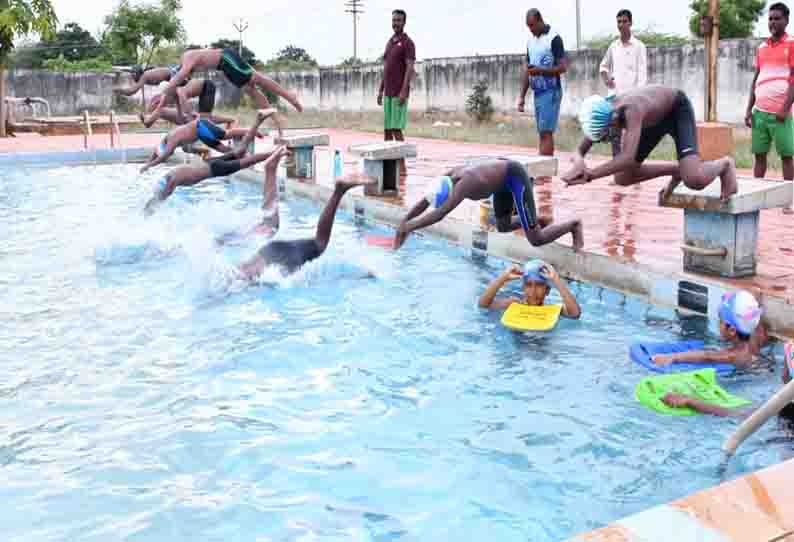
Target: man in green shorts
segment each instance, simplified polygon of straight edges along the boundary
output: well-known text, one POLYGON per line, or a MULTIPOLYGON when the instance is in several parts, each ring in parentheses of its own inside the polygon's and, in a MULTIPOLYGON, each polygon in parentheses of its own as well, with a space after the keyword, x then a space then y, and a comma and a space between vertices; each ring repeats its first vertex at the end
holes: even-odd
MULTIPOLYGON (((394 34, 387 43, 384 55, 384 72, 378 95, 378 105, 384 106, 384 140, 389 141, 393 140, 400 141, 404 140, 403 130, 405 129, 407 118, 407 107, 410 90, 410 83, 414 73, 414 66, 416 58, 414 43, 404 31, 406 19, 406 13, 402 10, 394 10, 392 14, 392 26, 394 34)), ((401 159, 401 174, 405 175, 405 162, 401 159)))
MULTIPOLYGON (((768 9, 768 26, 771 37, 760 44, 756 54, 756 71, 751 88, 745 119, 746 126, 752 127, 752 151, 755 156, 754 165, 754 177, 764 179, 767 169, 767 156, 773 142, 782 162, 784 180, 794 180, 794 124, 791 111, 794 103, 794 51, 794 38, 789 37, 786 31, 789 19, 789 8, 781 3, 774 3, 768 9)), ((790 207, 787 212, 793 212, 790 207)))

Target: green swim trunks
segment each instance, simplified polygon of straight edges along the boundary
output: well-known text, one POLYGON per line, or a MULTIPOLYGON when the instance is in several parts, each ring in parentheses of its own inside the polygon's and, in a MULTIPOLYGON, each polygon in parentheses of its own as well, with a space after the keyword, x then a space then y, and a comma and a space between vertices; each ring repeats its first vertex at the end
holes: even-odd
POLYGON ((239 88, 241 88, 249 82, 253 74, 253 68, 241 58, 236 50, 229 48, 223 50, 221 59, 217 68, 223 72, 229 81, 239 88))
POLYGON ((408 101, 406 100, 405 104, 401 105, 400 106, 399 97, 391 97, 387 96, 383 98, 384 110, 384 130, 405 130, 407 119, 407 111, 408 101))
POLYGON ((755 109, 752 114, 752 141, 751 145, 753 154, 767 154, 770 150, 772 141, 774 140, 777 153, 781 157, 789 157, 794 156, 794 122, 791 115, 787 116, 784 123, 778 121, 775 114, 762 111, 755 109))

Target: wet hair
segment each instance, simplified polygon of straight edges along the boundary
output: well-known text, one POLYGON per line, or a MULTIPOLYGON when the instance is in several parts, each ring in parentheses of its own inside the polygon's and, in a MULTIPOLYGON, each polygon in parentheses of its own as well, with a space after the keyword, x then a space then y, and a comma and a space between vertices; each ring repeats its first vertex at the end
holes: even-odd
POLYGON ((777 11, 781 12, 786 19, 788 19, 790 13, 789 9, 786 5, 781 2, 773 3, 769 8, 769 12, 773 11, 777 11))
POLYGON ((543 18, 540 12, 537 8, 531 8, 527 11, 526 16, 527 19, 531 16, 535 18, 535 19, 539 21, 543 21, 543 18))
POLYGON ((138 82, 143 74, 145 70, 144 69, 141 65, 134 65, 131 70, 131 72, 130 72, 134 82, 138 82))
POLYGON ((199 113, 211 113, 214 109, 216 94, 216 85, 211 81, 205 79, 203 83, 199 97, 199 113))
POLYGON ((630 22, 633 22, 632 12, 630 10, 626 9, 622 9, 617 13, 616 18, 619 18, 623 16, 627 17, 630 22))
POLYGON ((405 11, 401 9, 396 9, 392 11, 393 16, 394 15, 401 15, 403 19, 404 23, 407 19, 407 15, 405 11))

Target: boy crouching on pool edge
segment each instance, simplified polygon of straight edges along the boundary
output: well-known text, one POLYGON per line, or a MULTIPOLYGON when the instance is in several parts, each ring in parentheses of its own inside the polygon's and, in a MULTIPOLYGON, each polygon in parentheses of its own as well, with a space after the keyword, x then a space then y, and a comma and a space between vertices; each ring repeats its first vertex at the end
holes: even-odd
POLYGON ((731 364, 740 369, 746 369, 758 360, 760 349, 769 341, 765 325, 761 321, 762 310, 754 296, 745 290, 734 291, 723 294, 719 310, 719 327, 721 339, 732 344, 728 348, 717 350, 703 350, 653 356, 653 360, 656 365, 663 366, 677 362, 698 363, 720 363, 731 364))
POLYGON ((535 259, 526 263, 523 270, 517 266, 513 266, 506 270, 489 285, 479 300, 479 307, 501 310, 505 310, 514 302, 521 303, 532 306, 543 306, 546 298, 550 292, 552 284, 559 291, 563 301, 562 316, 573 319, 579 319, 581 315, 581 308, 569 288, 551 265, 541 260, 535 259), (502 297, 497 299, 496 295, 509 281, 523 279, 523 299, 502 297))

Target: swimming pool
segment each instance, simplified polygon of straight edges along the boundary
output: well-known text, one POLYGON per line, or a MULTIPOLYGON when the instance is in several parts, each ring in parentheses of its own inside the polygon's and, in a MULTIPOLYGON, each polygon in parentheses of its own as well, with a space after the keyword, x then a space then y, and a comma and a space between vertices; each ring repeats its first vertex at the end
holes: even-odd
MULTIPOLYGON (((370 247, 362 238, 379 228, 356 225, 342 212, 327 254, 293 278, 242 290, 225 280, 232 265, 255 250, 258 244, 217 248, 212 237, 257 219, 258 187, 218 180, 179 192, 148 222, 140 213, 157 173, 138 177, 136 165, 0 169, 0 289, 2 302, 0 404, 0 496, 6 540, 502 540, 555 541, 721 482, 719 446, 734 423, 712 418, 667 418, 637 406, 632 387, 646 374, 627 360, 630 340, 699 337, 708 332, 703 318, 686 319, 608 290, 581 284, 572 286, 584 309, 581 322, 563 321, 554 332, 540 336, 517 335, 502 328, 497 315, 477 309, 476 298, 504 264, 498 261, 474 262, 460 249, 427 237, 413 236, 397 254, 370 247), (378 279, 362 279, 371 270, 378 279)), ((791 455, 780 429, 772 422, 742 448, 726 473, 729 478, 775 463, 791 455)), ((319 208, 306 200, 287 200, 282 203, 282 238, 312 235, 319 208)), ((763 399, 779 386, 777 371, 723 380, 729 391, 754 400, 763 399)))

